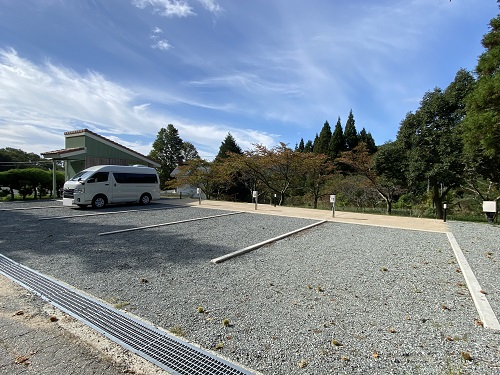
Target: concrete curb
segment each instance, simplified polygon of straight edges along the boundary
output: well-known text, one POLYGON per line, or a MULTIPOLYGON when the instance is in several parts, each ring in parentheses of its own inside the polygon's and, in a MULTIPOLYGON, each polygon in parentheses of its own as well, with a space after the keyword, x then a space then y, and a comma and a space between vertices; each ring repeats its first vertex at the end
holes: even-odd
POLYGON ((464 255, 457 241, 452 233, 448 231, 447 236, 454 252, 456 258, 466 282, 468 288, 479 315, 484 327, 493 330, 500 330, 500 324, 487 299, 480 285, 464 255))
POLYGON ((322 221, 315 223, 309 225, 287 233, 281 235, 261 242, 247 247, 225 255, 217 258, 212 259, 210 262, 217 264, 225 261, 237 256, 241 255, 259 248, 265 245, 282 239, 294 234, 313 227, 317 226, 326 222, 326 220, 322 220, 322 221))

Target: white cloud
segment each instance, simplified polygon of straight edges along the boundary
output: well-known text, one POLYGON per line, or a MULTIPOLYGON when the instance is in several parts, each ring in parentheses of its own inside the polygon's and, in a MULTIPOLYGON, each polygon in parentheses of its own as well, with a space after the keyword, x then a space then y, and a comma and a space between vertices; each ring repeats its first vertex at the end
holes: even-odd
POLYGON ((180 17, 185 17, 194 15, 196 14, 192 11, 192 7, 185 1, 172 0, 133 0, 132 4, 141 9, 144 9, 149 6, 153 7, 153 12, 162 16, 171 17, 175 16, 180 17))
POLYGON ((159 40, 151 46, 154 49, 164 50, 168 50, 173 47, 171 45, 166 39, 161 39, 163 40, 159 40))
POLYGON ((216 1, 212 0, 198 0, 202 5, 205 9, 212 13, 217 14, 221 14, 219 13, 223 12, 223 9, 216 1))
MULTIPOLYGON (((252 143, 261 143, 271 147, 274 143, 274 135, 257 131, 236 129, 230 126, 206 122, 202 125, 196 122, 168 112, 160 112, 150 104, 150 100, 143 99, 146 92, 151 93, 156 90, 139 92, 110 81, 96 72, 89 72, 82 74, 48 62, 42 65, 37 65, 19 56, 15 50, 0 49, 0 145, 38 153, 64 148, 64 132, 78 129, 87 128, 144 154, 148 154, 160 128, 172 123, 177 128, 182 139, 194 143, 202 156, 212 157, 216 155, 222 141, 230 131, 243 147, 250 147, 252 143)), ((169 103, 182 101, 175 97, 176 93, 165 91, 163 98, 169 103)), ((161 98, 155 97, 155 102, 161 104, 161 98)))
POLYGON ((160 36, 159 35, 163 33, 162 29, 158 27, 155 27, 151 33, 150 36, 151 39, 156 39, 160 36))

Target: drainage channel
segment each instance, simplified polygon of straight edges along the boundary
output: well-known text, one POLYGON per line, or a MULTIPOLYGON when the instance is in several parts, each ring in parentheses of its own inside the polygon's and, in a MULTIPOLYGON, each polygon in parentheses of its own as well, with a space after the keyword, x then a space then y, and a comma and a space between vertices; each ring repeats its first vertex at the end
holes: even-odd
POLYGON ((100 332, 113 341, 173 374, 186 375, 213 375, 253 375, 250 371, 183 341, 146 323, 127 315, 119 310, 110 307, 76 290, 20 264, 0 254, 0 273, 40 296, 58 308, 100 332))

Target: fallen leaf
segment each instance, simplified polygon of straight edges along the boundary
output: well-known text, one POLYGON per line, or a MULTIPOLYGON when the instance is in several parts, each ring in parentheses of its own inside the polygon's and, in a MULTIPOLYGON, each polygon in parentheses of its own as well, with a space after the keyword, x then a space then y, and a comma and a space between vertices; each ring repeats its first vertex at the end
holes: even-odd
POLYGON ((28 356, 17 356, 15 360, 15 364, 20 364, 24 363, 24 364, 28 365, 30 364, 28 356))
POLYGON ((472 357, 470 354, 471 353, 466 352, 462 352, 461 354, 462 358, 466 361, 472 361, 473 358, 472 357))

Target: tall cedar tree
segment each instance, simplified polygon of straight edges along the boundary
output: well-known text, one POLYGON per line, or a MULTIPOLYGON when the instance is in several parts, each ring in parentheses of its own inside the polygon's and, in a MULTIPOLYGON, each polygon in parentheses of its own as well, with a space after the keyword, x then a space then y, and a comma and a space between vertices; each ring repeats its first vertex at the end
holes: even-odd
POLYGON ((304 152, 307 153, 313 152, 313 142, 310 140, 309 140, 305 143, 304 148, 304 152))
POLYGON ((358 144, 358 136, 357 131, 355 126, 355 122, 352 111, 351 109, 345 126, 344 133, 344 137, 347 151, 348 150, 354 150, 354 149, 358 144))
POLYGON ((482 44, 486 51, 480 56, 475 70, 478 78, 474 89, 466 101, 466 117, 463 124, 463 130, 464 150, 468 157, 471 167, 479 174, 495 182, 500 183, 500 80, 500 15, 490 21, 490 31, 482 38, 482 44))
POLYGON ((312 144, 312 151, 313 153, 316 147, 316 143, 317 144, 319 140, 319 136, 317 132, 314 139, 314 140, 312 144))
POLYGON ((326 120, 317 140, 314 144, 314 153, 327 155, 329 146, 330 140, 332 136, 331 128, 327 120, 326 120))
POLYGON ((229 153, 233 153, 241 155, 243 153, 241 149, 237 144, 235 138, 230 134, 232 133, 228 133, 226 137, 223 142, 222 142, 218 153, 216 157, 216 160, 220 161, 221 160, 229 157, 229 153))
POLYGON ((370 154, 374 154, 377 150, 377 146, 376 148, 375 142, 370 132, 366 132, 365 128, 362 128, 362 129, 359 134, 359 142, 365 144, 368 152, 370 154))
POLYGON ((340 117, 339 116, 336 124, 331 138, 328 149, 328 156, 333 160, 340 156, 340 152, 345 151, 345 141, 343 133, 343 130, 340 117))
POLYGON ((178 134, 178 130, 171 124, 169 124, 166 129, 162 127, 158 133, 157 138, 154 142, 149 157, 161 164, 159 172, 161 186, 164 187, 166 182, 171 179, 170 174, 179 164, 183 162, 183 142, 178 134))
POLYGON ((305 148, 305 146, 303 138, 302 137, 299 143, 299 145, 298 145, 296 150, 299 152, 304 152, 305 148))
MULTIPOLYGON (((220 194, 224 194, 232 199, 239 201, 244 201, 248 199, 249 195, 248 189, 245 183, 243 174, 240 171, 229 168, 224 168, 223 162, 231 158, 231 155, 242 155, 243 152, 233 136, 229 132, 221 144, 217 157, 216 155, 215 162, 211 165, 218 167, 220 171, 225 171, 231 183, 219 184, 214 184, 220 194)), ((230 163, 225 166, 230 167, 230 163)))

